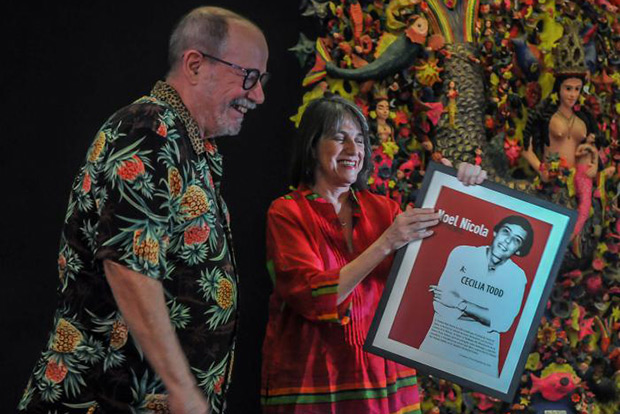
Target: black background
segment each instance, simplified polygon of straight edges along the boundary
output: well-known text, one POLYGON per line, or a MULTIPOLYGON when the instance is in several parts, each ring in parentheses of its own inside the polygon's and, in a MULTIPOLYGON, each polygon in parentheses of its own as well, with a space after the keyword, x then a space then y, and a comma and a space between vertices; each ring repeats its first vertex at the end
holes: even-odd
MULTIPOLYGON (((49 2, 36 6, 31 2, 11 2, 3 7, 2 18, 2 109, 0 139, 0 184, 2 213, 0 217, 0 275, 2 279, 0 318, 0 412, 13 412, 35 362, 47 339, 56 302, 58 242, 71 183, 98 128, 112 112, 147 93, 156 81, 163 78, 167 70, 167 40, 172 27, 183 14, 195 7, 206 4, 193 1, 159 2, 109 0, 81 2, 49 2)), ((224 194, 231 211, 234 238, 241 279, 240 298, 241 321, 233 383, 228 397, 230 413, 259 413, 260 351, 267 315, 266 308, 271 286, 264 265, 264 232, 265 214, 270 201, 286 191, 293 125, 288 119, 301 103, 303 71, 289 48, 296 44, 300 30, 309 35, 316 28, 314 19, 301 17, 298 1, 252 1, 230 0, 208 3, 229 8, 252 19, 264 30, 270 49, 268 69, 272 74, 265 103, 247 116, 240 136, 217 139, 225 159, 224 194)))

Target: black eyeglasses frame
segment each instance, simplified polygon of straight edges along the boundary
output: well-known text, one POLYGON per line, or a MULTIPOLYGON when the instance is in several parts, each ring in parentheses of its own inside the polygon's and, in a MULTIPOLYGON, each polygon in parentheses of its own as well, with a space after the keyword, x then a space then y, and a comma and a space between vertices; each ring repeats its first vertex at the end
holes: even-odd
POLYGON ((266 84, 270 77, 270 74, 267 72, 261 73, 258 69, 254 68, 245 68, 243 67, 198 50, 198 51, 202 56, 223 64, 233 68, 242 72, 244 77, 242 86, 244 90, 250 90, 260 81, 262 87, 264 88, 266 84))

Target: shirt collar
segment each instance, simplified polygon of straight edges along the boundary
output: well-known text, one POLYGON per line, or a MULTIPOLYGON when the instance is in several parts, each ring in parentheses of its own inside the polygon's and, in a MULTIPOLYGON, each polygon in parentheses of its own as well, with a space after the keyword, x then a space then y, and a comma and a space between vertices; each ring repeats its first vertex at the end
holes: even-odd
POLYGON ((158 81, 154 86, 150 94, 153 97, 166 103, 173 108, 180 118, 186 129, 192 146, 195 152, 199 155, 205 152, 205 146, 217 147, 211 138, 206 140, 201 137, 200 131, 196 122, 192 117, 189 111, 182 101, 181 97, 178 93, 171 85, 164 81, 158 81))
POLYGON ((495 271, 498 265, 494 265, 490 260, 488 260, 490 253, 490 246, 487 246, 486 249, 486 255, 488 262, 488 271, 495 271))

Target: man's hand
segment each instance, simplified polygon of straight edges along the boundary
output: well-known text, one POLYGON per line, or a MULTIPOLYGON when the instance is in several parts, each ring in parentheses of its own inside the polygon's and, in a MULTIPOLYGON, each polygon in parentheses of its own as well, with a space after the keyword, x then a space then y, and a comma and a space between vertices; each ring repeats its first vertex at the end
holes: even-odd
POLYGON ((210 413, 209 404, 200 390, 196 386, 180 392, 169 391, 168 399, 168 403, 171 414, 206 414, 210 413))
POLYGON ((191 372, 189 365, 170 320, 161 282, 131 270, 124 266, 109 260, 104 260, 104 271, 118 307, 123 316, 133 337, 141 347, 149 363, 162 380, 168 392, 168 405, 172 414, 209 414, 208 403, 202 392, 197 388, 195 378, 191 372))

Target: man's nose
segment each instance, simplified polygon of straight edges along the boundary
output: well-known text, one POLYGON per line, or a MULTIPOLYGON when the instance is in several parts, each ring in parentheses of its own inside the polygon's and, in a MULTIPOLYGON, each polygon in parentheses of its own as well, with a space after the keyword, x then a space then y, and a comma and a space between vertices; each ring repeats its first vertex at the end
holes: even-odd
POLYGON ((253 88, 249 90, 248 97, 251 100, 257 104, 261 104, 265 101, 265 96, 263 88, 261 82, 259 81, 253 88))

